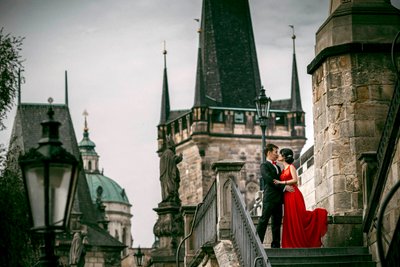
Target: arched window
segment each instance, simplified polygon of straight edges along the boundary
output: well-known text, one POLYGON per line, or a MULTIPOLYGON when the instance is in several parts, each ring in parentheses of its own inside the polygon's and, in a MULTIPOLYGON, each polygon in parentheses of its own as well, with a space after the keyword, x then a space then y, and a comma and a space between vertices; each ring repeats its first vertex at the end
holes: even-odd
POLYGON ((126 234, 127 235, 125 226, 123 229, 122 238, 122 243, 126 245, 130 245, 125 243, 127 243, 127 238, 126 234))

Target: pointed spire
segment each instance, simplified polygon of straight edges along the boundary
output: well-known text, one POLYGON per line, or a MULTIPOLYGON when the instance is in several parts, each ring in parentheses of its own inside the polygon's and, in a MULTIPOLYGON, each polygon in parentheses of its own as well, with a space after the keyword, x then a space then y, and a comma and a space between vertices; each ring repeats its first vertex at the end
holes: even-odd
MULTIPOLYGON (((195 92, 194 107, 206 106, 205 93, 204 82, 203 67, 201 43, 200 39, 201 31, 201 27, 199 26, 198 30, 199 38, 198 57, 197 62, 196 81, 195 88, 195 92)), ((198 22, 199 22, 199 19, 194 19, 198 22)))
POLYGON ((21 71, 22 70, 18 69, 18 105, 22 104, 21 103, 21 71))
MULTIPOLYGON (((254 100, 261 88, 261 84, 254 39, 248 0, 236 0, 232 1, 222 0, 203 0, 201 23, 200 46, 200 52, 201 56, 198 57, 202 64, 202 76, 204 77, 196 82, 197 86, 204 82, 204 99, 212 104, 225 107, 254 108, 254 100)), ((199 69, 200 63, 197 64, 199 69)))
POLYGON ((301 101, 300 90, 298 75, 296 58, 295 47, 295 40, 296 38, 293 25, 289 25, 289 27, 291 27, 293 32, 292 36, 293 44, 293 56, 292 71, 291 92, 291 100, 292 102, 291 111, 296 112, 303 112, 301 101))
POLYGON ((81 143, 85 146, 89 145, 89 147, 93 146, 93 150, 95 146, 94 144, 89 138, 89 130, 87 120, 87 116, 89 115, 87 111, 85 109, 84 112, 82 114, 84 117, 84 125, 83 140, 79 144, 80 147, 81 145, 81 143), (82 142, 84 141, 87 141, 83 143, 82 142), (90 142, 87 142, 88 141, 90 142))
POLYGON ((89 129, 88 130, 87 120, 87 116, 89 115, 87 111, 85 109, 83 113, 84 119, 84 132, 87 133, 89 129))
POLYGON ((67 70, 65 70, 65 105, 68 106, 68 83, 67 70))
POLYGON ((169 118, 170 108, 169 94, 168 87, 167 71, 166 58, 167 52, 165 42, 164 40, 164 48, 163 52, 164 58, 164 68, 163 85, 162 92, 161 109, 161 113, 160 120, 159 124, 165 124, 169 118))

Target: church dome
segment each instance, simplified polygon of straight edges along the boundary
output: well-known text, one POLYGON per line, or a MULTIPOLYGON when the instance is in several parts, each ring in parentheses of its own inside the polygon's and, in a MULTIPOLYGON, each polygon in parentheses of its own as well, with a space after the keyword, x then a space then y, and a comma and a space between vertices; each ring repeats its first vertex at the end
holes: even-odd
POLYGON ((125 204, 130 205, 130 204, 124 189, 117 183, 113 180, 105 176, 98 173, 86 173, 86 179, 89 187, 91 198, 94 204, 99 196, 102 202, 116 202, 125 204))
POLYGON ((81 148, 92 149, 96 146, 94 142, 89 139, 89 136, 87 132, 84 133, 84 138, 79 142, 78 146, 81 148))

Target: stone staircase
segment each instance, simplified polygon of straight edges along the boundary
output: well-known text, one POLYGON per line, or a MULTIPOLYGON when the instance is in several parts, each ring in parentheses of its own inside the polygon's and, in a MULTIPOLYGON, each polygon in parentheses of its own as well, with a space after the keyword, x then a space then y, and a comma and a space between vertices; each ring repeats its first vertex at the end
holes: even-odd
POLYGON ((302 249, 304 248, 296 249, 266 249, 267 255, 271 263, 272 267, 288 267, 301 266, 308 267, 325 266, 323 267, 337 266, 346 267, 344 266, 361 267, 375 267, 376 263, 372 261, 372 257, 367 248, 363 247, 336 247, 332 248, 314 248, 302 249))

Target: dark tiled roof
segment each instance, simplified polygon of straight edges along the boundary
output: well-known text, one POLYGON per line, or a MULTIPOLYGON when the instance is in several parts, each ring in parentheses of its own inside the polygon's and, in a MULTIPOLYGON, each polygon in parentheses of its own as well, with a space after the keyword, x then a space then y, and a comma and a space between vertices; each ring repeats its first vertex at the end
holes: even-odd
POLYGON ((174 110, 170 112, 170 114, 168 122, 174 121, 176 119, 184 115, 185 114, 189 113, 192 111, 189 109, 185 110, 174 110))
MULTIPOLYGON (((207 102, 206 105, 228 107, 249 108, 254 106, 254 100, 261 85, 252 26, 248 0, 204 0, 203 5, 201 23, 199 58, 198 66, 202 71, 204 77, 202 81, 195 82, 199 85, 204 82, 205 96, 201 98, 207 102)), ((194 103, 200 105, 205 103, 194 103)), ((196 100, 201 100, 198 96, 196 100)))
MULTIPOLYGON (((41 137, 42 128, 40 122, 47 120, 47 113, 49 106, 48 104, 19 104, 13 127, 11 140, 20 148, 22 154, 32 148, 36 148, 41 137)), ((89 190, 83 170, 79 173, 77 191, 74 202, 73 212, 82 213, 81 223, 95 226, 100 215, 97 211, 92 203, 89 190)), ((54 119, 61 123, 59 130, 60 138, 64 148, 82 162, 80 155, 74 130, 68 107, 64 105, 53 105, 54 115, 54 119)), ((101 240, 105 241, 104 235, 109 236, 109 240, 113 239, 106 231, 101 229, 92 233, 103 231, 102 235, 90 234, 89 242, 95 243, 101 240)), ((104 245, 114 246, 116 242, 108 241, 104 245)))
POLYGON ((105 230, 101 228, 96 224, 96 225, 92 224, 88 224, 87 227, 87 234, 89 242, 90 243, 87 245, 102 247, 108 246, 107 247, 113 246, 111 247, 120 247, 121 251, 125 246, 125 245, 110 235, 105 230))
POLYGON ((271 110, 279 110, 290 111, 291 109, 292 102, 291 99, 285 99, 283 100, 273 100, 271 104, 271 110))

